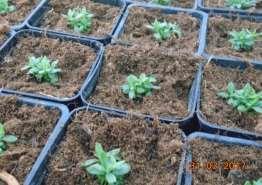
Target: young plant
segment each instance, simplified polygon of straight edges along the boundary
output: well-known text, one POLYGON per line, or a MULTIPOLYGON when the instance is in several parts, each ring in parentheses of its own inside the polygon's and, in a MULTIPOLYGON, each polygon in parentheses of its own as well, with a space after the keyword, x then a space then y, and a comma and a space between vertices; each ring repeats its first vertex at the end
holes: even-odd
POLYGON ((262 185, 262 178, 258 179, 257 181, 255 180, 251 181, 253 182, 249 181, 246 181, 244 185, 262 185))
POLYGON ((226 0, 225 3, 226 6, 231 8, 234 9, 247 9, 252 7, 256 5, 256 0, 226 0))
POLYGON ((227 100, 227 103, 235 108, 240 112, 247 112, 254 111, 258 113, 262 113, 262 91, 256 93, 254 89, 248 82, 242 89, 238 90, 236 89, 234 84, 231 82, 230 82, 227 87, 227 91, 223 92, 219 92, 218 95, 219 96, 227 100))
POLYGON ((31 75, 41 82, 47 82, 51 84, 55 84, 58 80, 58 73, 61 72, 61 69, 57 68, 57 65, 58 61, 55 61, 51 62, 46 56, 37 58, 33 56, 28 58, 30 59, 29 60, 26 66, 21 69, 24 70, 28 70, 28 72, 27 74, 31 75))
POLYGON ((123 160, 120 159, 120 149, 115 149, 108 152, 105 151, 100 143, 96 143, 95 146, 95 155, 98 159, 91 159, 84 162, 81 166, 81 167, 85 169, 87 173, 91 174, 96 176, 100 185, 121 185, 123 182, 124 175, 128 174, 130 170, 130 165, 123 160))
POLYGON ((242 29, 242 30, 238 32, 239 31, 233 31, 229 32, 230 38, 229 42, 232 44, 232 48, 237 51, 243 51, 241 50, 247 51, 252 50, 253 46, 255 43, 257 41, 262 38, 262 32, 260 33, 255 32, 257 31, 251 31, 247 29, 242 29))
POLYGON ((153 3, 161 5, 170 5, 170 4, 172 0, 152 0, 153 3))
POLYGON ((122 86, 122 89, 124 94, 128 94, 130 100, 131 99, 140 98, 143 96, 149 96, 152 94, 152 90, 155 89, 159 89, 161 88, 152 84, 157 81, 156 80, 155 78, 151 76, 147 76, 143 73, 138 77, 134 75, 129 75, 127 78, 127 83, 122 86))
POLYGON ((15 143, 17 141, 17 137, 13 135, 6 135, 5 133, 5 129, 3 124, 1 122, 0 124, 0 155, 4 153, 7 149, 7 144, 15 143))
POLYGON ((74 31, 79 33, 84 32, 90 32, 92 23, 92 20, 93 14, 92 14, 84 7, 81 8, 77 7, 78 8, 71 9, 70 8, 68 12, 65 16, 67 20, 68 24, 74 31))
POLYGON ((0 14, 2 14, 14 11, 15 10, 15 6, 11 5, 9 5, 8 0, 0 0, 0 14))
POLYGON ((163 22, 161 22, 157 20, 155 20, 151 25, 147 25, 147 29, 148 28, 153 31, 155 39, 160 42, 169 38, 174 35, 176 35, 178 38, 182 36, 182 32, 180 26, 178 24, 174 23, 169 23, 165 21, 163 22))

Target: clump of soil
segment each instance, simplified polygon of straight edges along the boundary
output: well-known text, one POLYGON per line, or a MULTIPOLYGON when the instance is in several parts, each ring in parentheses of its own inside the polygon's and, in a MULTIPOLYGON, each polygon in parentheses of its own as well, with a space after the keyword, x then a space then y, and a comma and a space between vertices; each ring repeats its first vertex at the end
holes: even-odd
POLYGON ((190 142, 192 149, 192 160, 203 165, 213 163, 217 163, 217 165, 214 165, 214 170, 209 169, 205 167, 197 168, 193 170, 193 184, 196 185, 210 184, 215 185, 225 185, 229 184, 236 185, 243 185, 246 180, 258 180, 262 175, 262 150, 254 147, 241 146, 235 145, 224 145, 219 143, 207 141, 205 140, 197 139, 190 142), (236 164, 233 168, 228 165, 230 163, 236 164))
POLYGON ((3 62, 0 66, 0 77, 1 79, 0 86, 11 89, 23 91, 49 95, 59 97, 71 97, 77 93, 86 77, 88 71, 95 59, 96 54, 92 48, 83 45, 75 42, 65 41, 43 37, 32 37, 28 35, 24 37, 20 37, 17 44, 11 51, 9 55, 5 57, 3 62), (59 80, 57 85, 52 85, 48 83, 41 83, 31 76, 27 75, 27 71, 20 70, 27 64, 29 56, 34 56, 38 57, 43 56, 47 56, 51 60, 59 60, 58 66, 62 71, 59 75, 59 80))
MULTIPOLYGON (((195 2, 192 0, 172 0, 170 5, 169 6, 177 7, 188 8, 193 8, 195 2)), ((136 0, 139 2, 152 2, 152 0, 144 0, 146 1, 140 0, 136 0)))
POLYGON ((125 185, 139 185, 143 184, 152 185, 172 185, 176 184, 177 178, 182 152, 182 141, 181 132, 175 124, 167 125, 161 124, 156 121, 153 123, 148 123, 142 119, 134 118, 112 118, 107 115, 98 113, 91 113, 86 111, 82 111, 77 113, 71 124, 69 126, 66 134, 58 149, 51 158, 51 161, 48 165, 48 175, 45 180, 45 184, 52 185, 56 184, 63 185, 78 185, 82 184, 91 185, 97 185, 95 178, 88 174, 84 170, 79 167, 81 163, 88 159, 94 158, 94 148, 95 142, 101 143, 106 151, 117 148, 121 148, 122 159, 128 162, 131 166, 131 172, 125 179, 125 185))
POLYGON ((209 122, 216 123, 222 126, 233 128, 238 128, 254 132, 258 132, 262 133, 261 130, 255 128, 261 121, 262 117, 258 114, 252 113, 240 113, 230 105, 229 106, 225 100, 217 96, 218 92, 226 90, 228 83, 232 81, 236 86, 237 89, 243 88, 246 83, 250 83, 254 89, 258 92, 262 90, 262 83, 261 85, 262 74, 260 70, 256 70, 251 67, 248 68, 243 71, 236 69, 219 67, 214 64, 210 63, 205 68, 202 85, 201 105, 201 109, 204 115, 209 122))
POLYGON ((8 21, 10 25, 15 25, 20 23, 25 20, 26 16, 30 15, 29 14, 37 4, 38 2, 38 0, 10 0, 8 1, 10 5, 14 5, 16 8, 13 12, 9 12, 4 14, 1 14, 1 18, 2 17, 8 21))
POLYGON ((171 14, 166 14, 162 13, 158 10, 147 10, 141 7, 134 7, 130 9, 128 18, 127 19, 123 33, 121 36, 121 40, 130 44, 135 44, 133 43, 142 44, 145 48, 150 47, 150 48, 155 47, 164 47, 168 48, 174 52, 186 51, 189 52, 195 52, 198 46, 198 40, 199 26, 200 28, 199 21, 195 18, 185 13, 171 14), (182 33, 182 37, 178 38, 174 36, 167 40, 160 43, 156 41, 151 30, 145 26, 151 24, 156 20, 162 21, 166 20, 168 22, 172 22, 172 23, 176 22, 181 27, 182 33))
POLYGON ((86 7, 94 16, 92 20, 92 28, 90 33, 80 33, 85 35, 100 36, 102 37, 110 34, 117 19, 120 14, 121 9, 120 7, 112 6, 100 3, 96 3, 91 0, 62 0, 64 1, 56 0, 51 0, 49 4, 53 7, 46 13, 44 17, 40 23, 40 26, 44 28, 57 30, 69 32, 73 33, 73 29, 68 27, 67 20, 63 15, 67 15, 68 10, 73 8, 80 7, 86 7))
POLYGON ((10 30, 10 26, 8 21, 2 17, 0 17, 0 47, 1 45, 7 37, 7 35, 10 30))
POLYGON ((96 89, 92 95, 88 100, 96 104, 102 104, 113 107, 116 107, 138 113, 151 114, 165 116, 186 116, 188 113, 188 109, 187 105, 188 101, 188 96, 197 68, 198 63, 202 60, 199 58, 190 56, 190 53, 179 53, 179 54, 168 52, 164 49, 158 48, 147 48, 143 46, 135 45, 128 47, 118 45, 107 47, 105 59, 96 89), (156 85, 162 88, 159 90, 153 90, 151 96, 146 96, 138 100, 130 100, 127 95, 123 93, 121 87, 126 81, 127 76, 131 74, 139 75, 144 72, 147 75, 153 75, 157 81, 156 85))
POLYGON ((242 20, 238 18, 237 19, 229 18, 225 18, 217 16, 209 18, 208 34, 207 43, 207 52, 211 54, 216 55, 231 57, 236 57, 241 59, 242 60, 262 60, 262 42, 257 41, 254 45, 252 50, 248 52, 246 51, 242 51, 240 52, 233 49, 231 44, 229 41, 230 37, 229 32, 232 31, 240 31, 243 29, 255 30, 259 33, 260 32, 262 32, 262 23, 257 22, 253 22, 246 20, 242 20))
POLYGON ((26 176, 29 172, 38 155, 44 146, 50 134, 52 129, 55 125, 58 118, 59 118, 60 112, 55 109, 46 109, 42 107, 38 106, 33 107, 25 105, 20 104, 15 97, 1 97, 0 104, 0 120, 4 125, 6 130, 6 134, 11 134, 15 135, 18 139, 15 144, 8 144, 8 148, 6 152, 0 157, 0 169, 6 171, 11 174, 17 178, 21 185, 24 181, 26 176))
MULTIPOLYGON (((204 0, 204 6, 207 7, 218 8, 216 7, 223 8, 229 8, 231 7, 227 7, 226 4, 226 0, 204 0)), ((248 9, 245 9, 245 11, 247 11, 251 13, 255 11, 262 11, 262 5, 261 3, 257 3, 255 7, 252 7, 248 9)), ((235 10, 234 8, 233 10, 235 10)), ((238 10, 237 8, 236 10, 238 10)))

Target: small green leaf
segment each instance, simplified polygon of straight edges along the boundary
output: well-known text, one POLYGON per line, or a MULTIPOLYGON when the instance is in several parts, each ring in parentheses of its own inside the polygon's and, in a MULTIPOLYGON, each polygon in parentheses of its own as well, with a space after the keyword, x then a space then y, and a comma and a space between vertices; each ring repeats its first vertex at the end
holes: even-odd
POLYGON ((105 171, 104 167, 99 164, 95 164, 93 165, 92 165, 86 168, 86 169, 90 174, 95 175, 104 175, 106 171, 105 171))
POLYGON ((123 175, 127 174, 130 170, 130 166, 126 163, 124 162, 126 161, 121 161, 117 162, 117 163, 115 167, 114 174, 122 176, 123 175))
POLYGON ((95 159, 91 159, 89 160, 88 160, 81 164, 81 167, 84 168, 85 168, 97 162, 99 160, 95 159))
POLYGON ((3 138, 5 135, 5 131, 4 126, 1 122, 0 125, 0 138, 3 138))
POLYGON ((12 135, 8 135, 4 136, 2 140, 8 143, 15 143, 17 141, 17 137, 12 135))
POLYGON ((115 178, 114 174, 110 173, 108 174, 106 174, 106 179, 107 181, 110 185, 116 183, 117 181, 116 176, 115 178))
POLYGON ((220 97, 224 98, 228 98, 230 96, 225 92, 219 92, 217 95, 220 97))

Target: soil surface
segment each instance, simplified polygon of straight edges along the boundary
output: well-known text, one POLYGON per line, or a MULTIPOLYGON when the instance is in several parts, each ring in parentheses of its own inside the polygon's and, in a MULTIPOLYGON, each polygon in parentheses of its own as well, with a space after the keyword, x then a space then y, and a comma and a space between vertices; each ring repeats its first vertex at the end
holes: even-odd
POLYGON ((9 23, 6 19, 1 16, 0 17, 0 47, 1 45, 7 38, 8 32, 10 31, 10 27, 9 23))
POLYGON ((84 35, 99 36, 101 37, 106 36, 111 32, 116 21, 120 13, 121 8, 119 7, 107 5, 106 4, 96 3, 94 1, 90 0, 62 0, 64 1, 56 0, 50 0, 50 4, 52 8, 46 13, 44 17, 40 23, 40 26, 44 28, 57 30, 62 31, 70 32, 73 33, 73 28, 72 30, 69 26, 68 28, 67 19, 62 15, 67 15, 68 10, 73 8, 80 7, 85 7, 94 15, 92 23, 92 29, 90 33, 80 33, 84 35))
POLYGON ((238 128, 254 132, 256 131, 262 134, 262 129, 258 130, 255 129, 257 125, 262 123, 262 117, 257 114, 253 113, 241 113, 239 112, 231 106, 227 104, 225 100, 217 96, 218 92, 226 90, 229 82, 231 81, 235 84, 237 89, 243 88, 246 83, 251 83, 252 86, 257 92, 262 90, 262 74, 260 70, 255 70, 250 67, 243 71, 228 68, 224 68, 217 66, 214 64, 209 64, 205 69, 202 85, 201 105, 201 109, 204 115, 209 122, 217 123, 222 126, 233 128, 238 128))
POLYGON ((16 7, 15 11, 3 14, 1 14, 1 18, 2 17, 8 21, 10 25, 13 25, 18 24, 25 20, 26 16, 30 15, 29 14, 37 4, 39 0, 10 0, 8 1, 10 5, 14 5, 16 7))
POLYGON ((192 53, 196 51, 198 46, 198 40, 199 26, 200 28, 199 22, 197 19, 189 15, 183 13, 175 14, 164 14, 157 10, 147 10, 143 8, 139 7, 135 7, 130 9, 128 18, 127 19, 123 33, 120 39, 125 42, 132 44, 136 43, 140 44, 142 43, 145 48, 150 47, 150 48, 155 47, 165 47, 173 50, 173 52, 183 51, 192 52, 192 53), (168 22, 177 23, 181 27, 182 33, 182 37, 178 38, 174 36, 167 40, 160 43, 154 38, 151 30, 146 27, 155 21, 155 19, 162 21, 166 20, 168 22))
POLYGON ((197 68, 197 64, 202 61, 200 58, 193 57, 186 53, 181 53, 177 54, 158 48, 146 48, 143 46, 135 45, 131 47, 116 45, 107 48, 104 64, 98 83, 94 92, 88 101, 97 104, 101 104, 115 107, 131 111, 132 112, 165 116, 178 116, 183 117, 188 114, 188 109, 187 105, 188 101, 188 96, 197 68), (153 90, 151 96, 143 97, 143 99, 130 100, 127 95, 123 93, 121 87, 126 81, 127 76, 131 74, 139 75, 144 72, 147 75, 153 75, 157 81, 155 85, 160 86, 161 90, 153 90))
POLYGON ((27 36, 18 38, 18 43, 12 50, 9 55, 4 58, 4 62, 0 66, 0 86, 6 88, 28 92, 32 92, 36 93, 65 98, 66 97, 72 97, 77 93, 86 77, 87 73, 95 59, 96 54, 95 54, 94 50, 89 47, 78 43, 66 41, 62 41, 57 39, 53 39, 42 37, 36 37, 27 36), (43 56, 47 56, 51 61, 57 60, 59 61, 58 66, 62 71, 59 75, 59 80, 56 85, 52 85, 48 83, 41 83, 37 81, 34 77, 27 75, 27 71, 20 70, 25 66, 28 61, 28 57, 33 55, 37 57, 43 56))
POLYGON ((205 165, 200 168, 195 168, 193 171, 193 184, 196 185, 243 185, 246 180, 258 180, 262 175, 262 149, 252 147, 232 145, 225 145, 217 143, 198 139, 191 142, 193 161, 205 165), (209 164, 213 163, 215 165, 211 165, 214 170, 211 170, 204 166, 209 163, 209 164), (231 164, 235 164, 233 168, 231 164))
POLYGON ((182 139, 180 131, 176 125, 167 125, 161 124, 156 121, 153 124, 137 118, 124 119, 108 117, 107 115, 102 115, 98 113, 92 113, 81 110, 76 116, 70 125, 64 138, 48 166, 48 176, 45 180, 45 184, 52 185, 98 185, 94 178, 88 174, 84 170, 79 167, 81 163, 88 159, 94 158, 94 148, 95 142, 100 142, 106 151, 117 148, 121 148, 122 159, 128 162, 131 167, 131 172, 126 176, 125 185, 139 185, 143 184, 152 185, 175 185, 182 154, 182 139))
POLYGON ((38 155, 44 146, 52 129, 55 125, 59 117, 60 113, 57 109, 50 109, 48 110, 42 107, 32 107, 25 105, 20 104, 15 97, 1 97, 0 104, 0 120, 4 125, 6 130, 6 134, 10 134, 15 135, 18 139, 16 143, 8 145, 8 149, 0 158, 0 169, 6 171, 11 174, 18 179, 19 183, 23 184, 26 176, 29 172, 38 155))
POLYGON ((228 33, 233 30, 237 31, 241 31, 243 29, 241 28, 246 29, 255 30, 258 32, 262 32, 262 23, 255 22, 251 22, 247 20, 233 19, 235 20, 231 19, 215 16, 217 17, 213 17, 209 18, 208 34, 207 43, 207 52, 211 54, 222 56, 234 57, 241 58, 241 60, 262 60, 262 42, 256 42, 253 47, 253 50, 252 50, 248 52, 244 51, 240 52, 233 49, 231 44, 229 41, 230 37, 228 33))
MULTIPOLYGON (((227 7, 225 2, 227 1, 225 0, 204 0, 204 6, 207 7, 216 8, 214 7, 225 8, 230 8, 228 7, 227 7)), ((245 9, 245 11, 247 11, 251 13, 255 11, 262 11, 262 3, 260 2, 261 3, 257 3, 256 7, 248 8, 250 9, 245 9)))
MULTIPOLYGON (((172 0, 171 5, 168 6, 171 6, 176 7, 189 8, 193 8, 195 2, 193 1, 195 0, 172 0)), ((144 0, 146 1, 140 0, 134 0, 137 2, 152 2, 152 0, 144 0)))

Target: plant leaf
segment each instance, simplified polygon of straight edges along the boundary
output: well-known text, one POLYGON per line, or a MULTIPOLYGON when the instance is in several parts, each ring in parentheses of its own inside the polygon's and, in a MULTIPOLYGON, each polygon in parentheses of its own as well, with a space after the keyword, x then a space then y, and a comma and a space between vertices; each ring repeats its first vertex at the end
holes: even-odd
POLYGON ((90 174, 95 175, 104 175, 106 171, 103 166, 102 166, 99 164, 95 164, 93 165, 92 165, 86 168, 86 169, 90 174))
POLYGON ((99 160, 95 159, 89 159, 91 160, 86 160, 85 162, 81 164, 81 167, 85 168, 97 162, 99 160))
POLYGON ((17 137, 13 135, 8 135, 4 136, 2 140, 8 143, 15 143, 17 141, 17 137))
POLYGON ((116 183, 117 181, 117 180, 114 174, 110 173, 108 174, 106 174, 106 179, 107 181, 110 185, 116 183))

